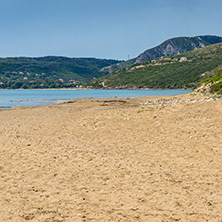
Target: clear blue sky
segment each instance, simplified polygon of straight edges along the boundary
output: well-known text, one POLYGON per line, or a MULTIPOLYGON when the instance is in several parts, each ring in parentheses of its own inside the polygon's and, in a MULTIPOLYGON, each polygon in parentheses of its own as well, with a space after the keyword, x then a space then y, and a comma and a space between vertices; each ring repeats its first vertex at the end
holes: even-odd
POLYGON ((222 0, 116 0, 0 0, 0 57, 28 56, 35 57, 51 55, 58 55, 72 57, 84 57, 109 58, 125 60, 130 56, 131 58, 135 57, 147 49, 151 48, 170 38, 181 36, 214 35, 222 36, 222 0))

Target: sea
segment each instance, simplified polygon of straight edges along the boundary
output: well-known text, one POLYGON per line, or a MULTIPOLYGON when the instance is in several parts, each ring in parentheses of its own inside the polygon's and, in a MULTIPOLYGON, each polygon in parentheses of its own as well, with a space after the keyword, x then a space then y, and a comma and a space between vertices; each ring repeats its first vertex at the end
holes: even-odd
POLYGON ((83 89, 83 90, 77 89, 79 90, 67 89, 54 89, 46 90, 48 89, 32 90, 23 90, 17 89, 19 90, 0 90, 0 109, 10 109, 14 107, 38 106, 42 106, 46 105, 57 104, 65 102, 75 98, 107 98, 130 97, 139 97, 164 96, 185 94, 189 93, 193 90, 87 90, 83 89))

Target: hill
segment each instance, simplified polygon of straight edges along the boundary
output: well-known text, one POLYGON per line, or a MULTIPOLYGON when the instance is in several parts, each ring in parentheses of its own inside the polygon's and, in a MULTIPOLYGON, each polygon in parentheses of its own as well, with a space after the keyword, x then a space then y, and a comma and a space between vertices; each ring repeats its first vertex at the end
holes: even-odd
POLYGON ((181 54, 185 52, 204 47, 212 44, 216 44, 222 42, 222 37, 207 35, 206 36, 186 37, 179 37, 170 39, 165 41, 159 45, 153 48, 149 49, 142 53, 138 56, 137 57, 127 61, 122 62, 106 67, 106 70, 110 73, 114 71, 118 71, 120 70, 129 68, 131 65, 140 63, 145 62, 152 59, 164 56, 170 56, 178 54, 181 54))
POLYGON ((217 69, 222 63, 222 43, 212 45, 208 46, 181 54, 176 55, 172 56, 167 56, 158 58, 142 63, 131 66, 128 70, 124 70, 115 72, 108 75, 95 80, 90 83, 91 87, 102 88, 153 88, 157 89, 184 88, 195 88, 199 85, 201 81, 207 78, 215 75, 217 69))
POLYGON ((91 80, 102 76, 108 74, 107 70, 102 70, 102 68, 119 62, 118 60, 112 60, 89 58, 73 58, 53 56, 46 56, 48 57, 31 58, 27 57, 7 58, 0 58, 0 88, 44 88, 65 87, 72 86, 79 82, 87 82, 91 80))

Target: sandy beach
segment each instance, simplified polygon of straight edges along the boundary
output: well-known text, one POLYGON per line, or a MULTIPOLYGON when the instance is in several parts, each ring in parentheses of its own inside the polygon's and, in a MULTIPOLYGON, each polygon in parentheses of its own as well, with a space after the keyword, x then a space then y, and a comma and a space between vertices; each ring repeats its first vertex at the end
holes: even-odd
POLYGON ((69 103, 63 104, 39 107, 17 108, 10 110, 0 110, 0 221, 4 222, 13 221, 40 221, 49 222, 54 221, 81 222, 85 221, 106 222, 114 221, 129 222, 133 221, 158 222, 178 221, 185 222, 222 222, 222 100, 217 100, 188 95, 148 98, 76 99, 69 103))

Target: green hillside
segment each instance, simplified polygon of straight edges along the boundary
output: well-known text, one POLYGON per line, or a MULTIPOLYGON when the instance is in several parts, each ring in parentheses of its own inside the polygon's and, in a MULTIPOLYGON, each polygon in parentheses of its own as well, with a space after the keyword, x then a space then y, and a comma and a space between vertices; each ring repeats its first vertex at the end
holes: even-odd
POLYGON ((202 85, 195 91, 199 92, 204 93, 208 92, 214 94, 218 94, 222 95, 222 66, 220 67, 219 67, 215 70, 213 70, 213 77, 210 77, 202 81, 202 85))
POLYGON ((204 35, 206 36, 186 37, 178 37, 170 39, 169 39, 165 41, 159 45, 145 51, 135 58, 112 65, 106 68, 106 70, 110 73, 115 71, 119 71, 125 69, 127 69, 134 64, 136 64, 148 61, 152 59, 158 58, 164 56, 171 56, 184 53, 188 51, 189 51, 200 48, 210 45, 220 43, 222 42, 222 37, 209 35, 204 35))
POLYGON ((196 88, 200 83, 203 80, 214 75, 212 71, 217 69, 222 63, 222 43, 212 45, 208 46, 198 49, 181 54, 173 56, 156 58, 143 63, 133 65, 127 70, 120 71, 114 72, 108 75, 92 81, 90 84, 92 87, 99 88, 155 88, 168 89, 175 88, 173 89, 186 88, 196 88))
POLYGON ((109 73, 105 70, 101 70, 102 68, 119 62, 118 60, 112 60, 89 58, 74 58, 51 56, 46 57, 32 58, 25 57, 9 58, 0 58, 0 88, 44 88, 65 87, 72 86, 79 82, 87 82, 91 80, 102 76, 109 73))

